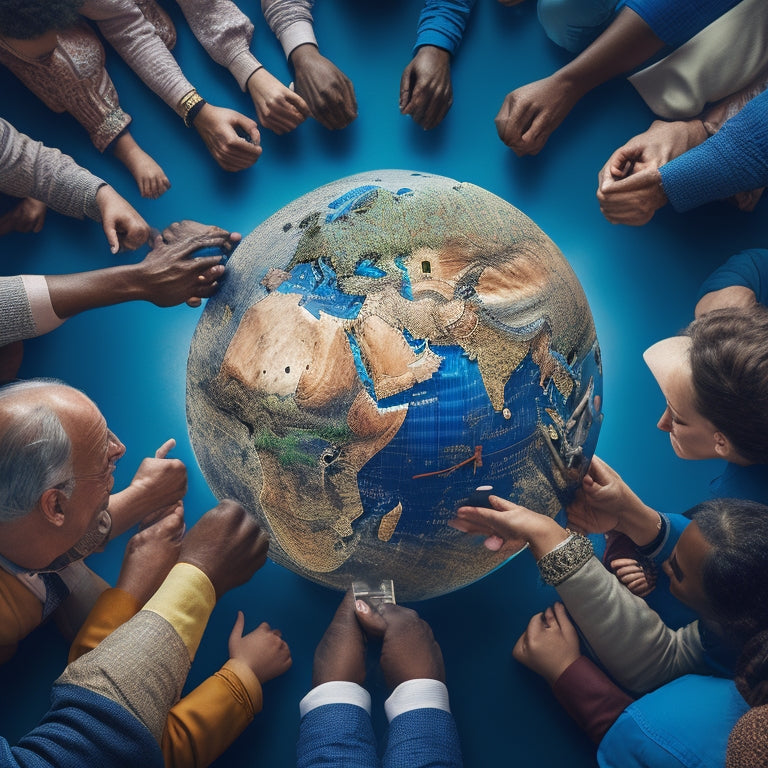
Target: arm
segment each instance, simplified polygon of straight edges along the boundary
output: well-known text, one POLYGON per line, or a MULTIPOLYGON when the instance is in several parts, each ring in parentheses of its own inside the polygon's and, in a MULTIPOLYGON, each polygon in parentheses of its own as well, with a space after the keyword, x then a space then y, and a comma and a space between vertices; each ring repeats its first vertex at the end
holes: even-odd
POLYGON ((571 616, 606 669, 621 685, 634 692, 644 692, 682 674, 704 669, 704 652, 699 635, 697 622, 677 631, 669 629, 644 600, 632 594, 593 556, 591 543, 582 536, 569 536, 554 520, 494 496, 490 496, 491 509, 460 507, 451 525, 462 531, 488 536, 484 546, 495 551, 516 551, 522 541, 528 543, 546 583, 556 587, 571 616))
POLYGON ((474 0, 426 0, 420 16, 413 58, 401 75, 399 104, 401 113, 411 115, 417 124, 427 131, 441 122, 451 107, 453 98, 450 68, 451 58, 461 41, 474 0))
POLYGON ((229 234, 217 227, 210 227, 192 222, 184 222, 181 226, 186 228, 189 234, 166 244, 159 235, 154 246, 142 262, 69 275, 52 275, 46 277, 53 310, 58 317, 64 319, 85 310, 114 304, 130 300, 147 300, 159 306, 173 306, 194 297, 209 297, 217 288, 217 280, 225 270, 220 264, 221 256, 188 258, 195 250, 205 247, 222 247, 229 242, 229 234))
POLYGON ((730 307, 747 307, 757 303, 768 304, 768 249, 749 249, 736 254, 729 258, 727 262, 717 269, 705 280, 700 289, 695 311, 696 318, 715 309, 730 307))
POLYGON ((96 198, 98 190, 105 182, 77 164, 73 159, 54 148, 50 148, 17 131, 8 121, 0 119, 0 191, 16 197, 31 197, 43 202, 60 213, 77 218, 88 217, 98 221, 101 217, 96 198))
POLYGON ((768 90, 750 101, 738 114, 726 121, 718 132, 699 145, 661 167, 660 172, 664 192, 676 211, 686 211, 708 202, 722 199, 739 192, 754 189, 768 184, 768 90))
POLYGON ((579 56, 549 77, 524 86, 508 94, 495 120, 499 138, 519 155, 536 154, 541 150, 549 137, 581 97, 597 86, 638 66, 659 51, 664 44, 642 17, 629 8, 624 8, 606 31, 579 56))

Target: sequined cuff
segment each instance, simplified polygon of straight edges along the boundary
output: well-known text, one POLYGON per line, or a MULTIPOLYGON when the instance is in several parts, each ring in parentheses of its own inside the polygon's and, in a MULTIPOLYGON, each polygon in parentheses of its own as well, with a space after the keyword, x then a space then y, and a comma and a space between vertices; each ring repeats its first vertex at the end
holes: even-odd
POLYGON ((583 567, 593 555, 592 543, 587 537, 574 533, 571 538, 562 545, 543 556, 537 563, 544 582, 552 586, 557 586, 583 567))

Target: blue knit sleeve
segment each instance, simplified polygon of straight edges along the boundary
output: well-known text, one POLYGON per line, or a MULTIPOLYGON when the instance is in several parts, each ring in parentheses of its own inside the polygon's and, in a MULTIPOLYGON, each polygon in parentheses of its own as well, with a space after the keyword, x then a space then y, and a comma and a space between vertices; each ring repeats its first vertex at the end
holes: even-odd
POLYGON ((733 286, 739 286, 751 289, 755 294, 758 302, 762 304, 768 304, 768 249, 749 249, 734 255, 707 278, 702 285, 696 300, 697 302, 708 293, 733 286))
POLYGON ((297 768, 311 768, 315 766, 345 766, 345 768, 376 768, 378 761, 376 754, 376 743, 369 714, 363 708, 350 704, 339 703, 324 705, 311 710, 301 720, 297 750, 297 768))
POLYGON ((625 5, 637 13, 651 28, 658 37, 668 45, 678 47, 740 2, 740 0, 627 0, 625 5))
POLYGON ((738 192, 755 189, 768 185, 768 91, 764 91, 745 105, 742 110, 726 122, 719 131, 701 144, 676 158, 660 168, 663 187, 669 201, 677 212, 687 211, 705 203, 726 198, 738 192))
POLYGON ((401 768, 406 765, 410 768, 463 768, 458 734, 453 716, 444 710, 433 708, 408 710, 394 718, 390 724, 385 752, 382 761, 382 768, 401 768))
POLYGON ((419 19, 417 35, 414 51, 424 45, 432 45, 448 50, 452 55, 456 51, 460 43, 472 8, 476 0, 426 0, 419 19))

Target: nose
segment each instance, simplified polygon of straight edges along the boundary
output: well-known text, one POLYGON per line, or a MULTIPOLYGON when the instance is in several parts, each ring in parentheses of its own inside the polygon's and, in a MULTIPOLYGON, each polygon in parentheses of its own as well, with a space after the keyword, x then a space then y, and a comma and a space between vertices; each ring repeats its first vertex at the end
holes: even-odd
POLYGON ((110 429, 109 434, 109 458, 110 462, 115 462, 125 454, 126 448, 115 434, 110 429))
POLYGON ((657 423, 657 428, 665 432, 671 432, 672 428, 672 419, 669 407, 667 407, 662 414, 662 415, 657 423))

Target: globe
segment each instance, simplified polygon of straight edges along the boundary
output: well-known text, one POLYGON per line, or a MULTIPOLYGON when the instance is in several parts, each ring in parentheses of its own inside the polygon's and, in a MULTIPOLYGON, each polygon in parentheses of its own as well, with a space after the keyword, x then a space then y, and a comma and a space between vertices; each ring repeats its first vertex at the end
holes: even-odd
POLYGON ((398 600, 419 600, 443 594, 471 583, 504 563, 511 556, 484 549, 481 537, 460 533, 446 523, 479 486, 549 516, 556 516, 582 479, 594 450, 601 419, 602 378, 599 348, 589 305, 574 272, 552 241, 521 211, 484 189, 445 177, 403 170, 378 170, 344 178, 305 194, 257 226, 233 252, 219 293, 209 300, 192 339, 187 368, 187 419, 192 446, 204 476, 217 498, 235 498, 257 517, 270 536, 270 558, 318 584, 345 591, 352 581, 393 579, 398 600))

